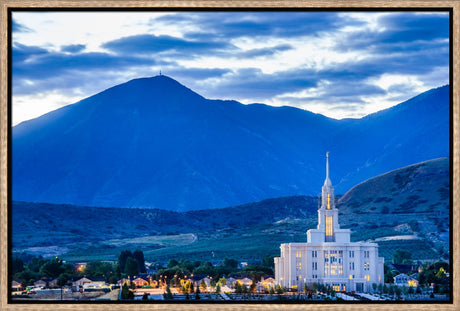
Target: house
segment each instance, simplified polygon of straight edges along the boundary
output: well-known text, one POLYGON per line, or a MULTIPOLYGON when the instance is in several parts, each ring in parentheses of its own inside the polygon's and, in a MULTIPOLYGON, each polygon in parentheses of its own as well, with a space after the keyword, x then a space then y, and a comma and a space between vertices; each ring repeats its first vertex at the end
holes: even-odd
POLYGON ((72 290, 77 291, 86 287, 90 286, 95 287, 99 287, 105 285, 105 278, 103 277, 90 277, 84 276, 82 277, 77 277, 72 279, 72 290))
POLYGON ((256 290, 260 292, 264 291, 265 290, 269 290, 270 288, 275 286, 276 281, 273 277, 269 276, 267 277, 262 277, 260 281, 256 284, 256 290))
POLYGON ((11 288, 13 292, 17 291, 21 291, 22 289, 22 284, 21 280, 17 279, 13 279, 11 284, 11 288))
POLYGON ((43 279, 40 279, 34 282, 34 287, 41 287, 43 288, 48 286, 48 283, 46 278, 41 278, 43 279))
POLYGON ((252 279, 251 279, 247 277, 243 277, 245 278, 237 279, 237 282, 239 282, 247 287, 248 287, 253 283, 252 279))
POLYGON ((201 285, 202 281, 204 281, 205 282, 207 287, 211 286, 212 278, 205 275, 195 275, 191 277, 190 280, 193 283, 194 287, 195 288, 201 285))
POLYGON ((226 285, 230 287, 235 287, 237 281, 238 282, 246 286, 247 287, 249 287, 252 283, 253 282, 249 275, 242 273, 234 273, 236 274, 231 274, 229 278, 227 280, 226 285))
POLYGON ((394 277, 394 283, 396 286, 400 286, 417 287, 418 285, 418 280, 417 280, 414 278, 405 274, 402 273, 394 277))
MULTIPOLYGON (((48 287, 53 288, 59 287, 60 286, 59 281, 59 279, 57 278, 53 278, 49 280, 48 283, 48 287)), ((63 283, 62 285, 64 285, 63 283)))
POLYGON ((228 279, 227 277, 226 286, 230 287, 234 287, 236 283, 237 279, 236 281, 236 278, 230 277, 228 279))
POLYGON ((146 276, 139 276, 132 280, 132 281, 137 287, 146 286, 150 285, 150 282, 148 277, 146 276))

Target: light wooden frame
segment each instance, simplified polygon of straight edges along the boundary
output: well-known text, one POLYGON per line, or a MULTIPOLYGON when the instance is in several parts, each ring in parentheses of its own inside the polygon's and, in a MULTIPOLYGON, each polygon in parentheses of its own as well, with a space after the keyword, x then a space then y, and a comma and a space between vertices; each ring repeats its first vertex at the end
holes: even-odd
POLYGON ((460 207, 459 203, 460 195, 460 177, 459 172, 460 158, 459 137, 460 123, 459 72, 460 64, 458 60, 460 48, 459 32, 460 28, 460 1, 456 0, 400 0, 375 1, 369 0, 219 0, 153 0, 149 1, 141 0, 81 0, 1 0, 0 7, 0 189, 0 310, 127 310, 204 310, 208 309, 219 310, 365 310, 371 308, 375 310, 460 310, 460 277, 459 273, 460 261, 459 254, 460 228, 460 207), (8 254, 7 248, 8 234, 8 203, 7 199, 8 183, 8 101, 7 95, 8 85, 8 51, 7 40, 9 31, 8 26, 7 12, 8 8, 36 8, 34 7, 51 8, 167 8, 175 9, 186 8, 265 8, 393 8, 451 8, 453 12, 452 55, 453 84, 450 86, 453 90, 453 123, 452 127, 453 139, 451 147, 453 154, 453 215, 452 224, 453 249, 451 249, 453 260, 450 264, 452 268, 453 286, 452 290, 453 304, 380 304, 376 305, 362 304, 273 304, 136 304, 58 304, 21 304, 17 303, 8 304, 8 268, 7 264, 8 254))

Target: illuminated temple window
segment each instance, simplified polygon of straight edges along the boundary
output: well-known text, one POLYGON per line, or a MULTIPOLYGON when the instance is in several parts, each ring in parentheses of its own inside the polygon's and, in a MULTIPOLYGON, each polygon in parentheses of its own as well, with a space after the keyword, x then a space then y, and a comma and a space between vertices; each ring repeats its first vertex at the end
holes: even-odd
POLYGON ((296 258, 301 258, 301 251, 296 251, 296 258))
POLYGON ((327 216, 326 219, 326 236, 331 236, 333 235, 332 216, 327 216))
POLYGON ((330 194, 327 194, 327 209, 331 209, 330 206, 330 194))

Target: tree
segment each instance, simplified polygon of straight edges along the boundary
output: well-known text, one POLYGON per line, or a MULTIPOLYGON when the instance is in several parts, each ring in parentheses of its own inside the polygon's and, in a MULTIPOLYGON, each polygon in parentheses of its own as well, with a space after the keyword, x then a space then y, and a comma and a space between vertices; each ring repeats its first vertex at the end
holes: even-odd
POLYGON ((179 262, 178 261, 174 259, 170 259, 169 264, 168 262, 167 268, 171 268, 170 269, 179 265, 179 262))
POLYGON ((221 277, 218 282, 223 286, 225 286, 227 282, 227 279, 225 277, 221 277))
POLYGON ((445 271, 443 267, 442 266, 436 274, 436 277, 439 278, 444 278, 446 275, 445 271))
POLYGON ((118 280, 119 279, 115 276, 117 275, 111 275, 108 280, 108 283, 111 284, 116 284, 118 280))
POLYGON ((317 293, 318 289, 318 283, 313 283, 312 286, 312 291, 315 293, 317 293))
POLYGON ((200 299, 200 294, 199 296, 200 292, 199 286, 197 286, 195 294, 195 299, 198 300, 200 299))
POLYGON ((39 278, 39 277, 38 273, 35 273, 29 270, 30 269, 25 269, 25 270, 15 275, 15 278, 18 278, 22 280, 23 282, 30 283, 30 280, 32 280, 32 285, 34 281, 34 280, 39 278))
POLYGON ((240 281, 238 280, 237 279, 235 286, 235 293, 240 294, 243 292, 242 286, 240 281))
POLYGON ((216 289, 216 293, 220 293, 221 291, 220 283, 217 283, 216 289))
POLYGON ((235 269, 239 268, 238 267, 238 261, 234 259, 224 258, 223 262, 223 266, 235 269))
POLYGON ((172 299, 174 298, 170 289, 169 285, 167 285, 166 288, 166 293, 164 295, 165 299, 172 299))
POLYGON ((145 265, 145 260, 144 255, 142 251, 138 249, 136 249, 133 254, 133 258, 136 259, 136 260, 138 264, 138 268, 141 273, 145 273, 146 272, 145 265))
POLYGON ((134 276, 138 274, 138 264, 136 260, 132 257, 128 257, 126 261, 125 273, 129 276, 134 276))
POLYGON ((12 273, 13 275, 20 272, 24 271, 24 263, 22 259, 18 258, 14 258, 12 261, 12 273))
POLYGON ((94 276, 102 276, 106 278, 110 278, 110 274, 114 272, 114 266, 111 264, 106 262, 96 261, 90 261, 86 266, 85 270, 85 274, 87 275, 94 276))
POLYGON ((262 261, 262 265, 269 268, 273 269, 274 267, 274 256, 268 255, 264 257, 262 261))
POLYGON ((410 286, 409 289, 408 293, 411 294, 415 293, 414 292, 414 290, 412 286, 410 286))
POLYGON ((201 289, 204 293, 207 289, 207 285, 205 281, 203 279, 200 284, 201 289))
POLYGON ((412 256, 410 252, 404 250, 398 249, 393 254, 393 263, 398 264, 410 263, 411 261, 411 256, 412 256))
POLYGON ((133 257, 133 254, 128 250, 123 250, 120 254, 118 258, 118 262, 120 267, 121 272, 124 272, 127 260, 129 257, 133 257))
POLYGON ((122 278, 121 277, 121 269, 119 264, 120 263, 116 264, 115 275, 117 278, 118 279, 122 278))
POLYGON ((308 284, 304 284, 303 289, 306 294, 309 290, 308 286, 306 285, 308 284))
POLYGON ((58 280, 58 286, 60 286, 61 287, 66 285, 68 281, 72 279, 72 275, 67 273, 63 273, 59 275, 58 280))
POLYGON ((400 298, 402 291, 400 287, 399 286, 395 286, 394 291, 395 292, 398 299, 400 298))
POLYGON ((63 262, 56 257, 55 259, 47 262, 40 267, 40 274, 49 277, 58 277, 61 273, 65 272, 65 270, 63 266, 63 262))
POLYGON ((39 272, 41 266, 47 262, 48 261, 42 258, 44 257, 40 256, 38 257, 33 257, 29 262, 27 266, 30 271, 35 272, 39 272))
POLYGON ((284 292, 284 291, 280 284, 279 283, 276 289, 277 294, 283 294, 284 292))
POLYGON ((217 276, 216 269, 210 262, 202 262, 201 265, 193 270, 193 274, 198 275, 208 275, 213 277, 214 278, 218 277, 217 276))
POLYGON ((121 298, 124 299, 132 299, 134 298, 134 294, 130 290, 127 283, 124 283, 123 287, 122 285, 122 289, 121 298))
POLYGON ((187 280, 184 284, 184 293, 191 293, 191 284, 190 280, 187 280))
POLYGON ((257 286, 256 286, 255 282, 252 282, 250 286, 249 291, 251 293, 255 293, 256 291, 257 286))

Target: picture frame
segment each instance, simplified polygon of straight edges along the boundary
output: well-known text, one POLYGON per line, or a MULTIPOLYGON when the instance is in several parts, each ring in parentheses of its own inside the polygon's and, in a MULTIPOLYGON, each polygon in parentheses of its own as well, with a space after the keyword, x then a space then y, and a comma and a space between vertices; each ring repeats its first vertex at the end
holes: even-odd
POLYGON ((459 135, 460 127, 459 64, 458 57, 460 46, 459 32, 460 26, 460 2, 453 0, 426 1, 422 0, 410 1, 354 1, 288 0, 284 1, 242 0, 221 1, 217 0, 174 0, 144 1, 104 0, 86 1, 33 0, 24 2, 19 0, 5 0, 0 4, 1 40, 0 77, 1 85, 0 110, 0 210, 1 214, 0 225, 0 302, 2 310, 102 310, 108 308, 119 310, 131 308, 150 310, 182 310, 211 308, 217 310, 306 310, 304 309, 321 310, 326 308, 334 310, 362 310, 371 308, 378 310, 397 310, 402 308, 409 310, 427 310, 435 308, 439 310, 456 310, 460 308, 460 300, 459 296, 460 280, 458 268, 460 264, 459 250, 460 232, 459 201, 460 177, 459 172, 460 158, 459 135), (9 101, 12 79, 10 75, 11 65, 8 42, 12 38, 8 23, 8 11, 18 9, 56 9, 73 10, 77 9, 94 10, 126 9, 153 10, 169 9, 178 11, 185 9, 234 10, 261 9, 274 10, 278 9, 351 10, 377 10, 382 9, 407 10, 438 8, 448 8, 452 10, 451 21, 451 74, 453 111, 451 132, 453 136, 451 151, 453 158, 453 169, 451 180, 453 190, 451 238, 452 268, 453 274, 452 303, 408 303, 368 304, 363 302, 338 304, 255 304, 251 303, 223 304, 142 304, 120 303, 108 305, 104 303, 42 303, 34 301, 33 303, 11 303, 8 290, 9 284, 9 259, 8 245, 11 222, 9 220, 10 206, 9 195, 9 187, 11 180, 11 172, 8 161, 8 155, 11 150, 11 137, 9 101))

